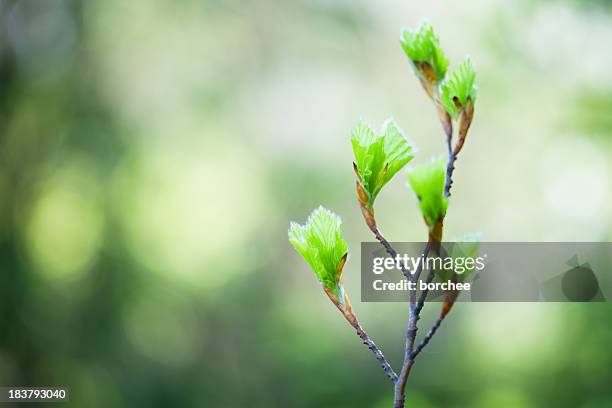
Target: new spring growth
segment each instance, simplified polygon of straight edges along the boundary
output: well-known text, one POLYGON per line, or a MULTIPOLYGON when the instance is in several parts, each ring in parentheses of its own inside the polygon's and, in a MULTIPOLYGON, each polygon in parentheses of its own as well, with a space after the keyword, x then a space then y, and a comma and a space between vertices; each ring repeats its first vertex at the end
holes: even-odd
POLYGON ((439 38, 435 33, 431 25, 427 20, 423 20, 416 31, 406 30, 402 31, 400 41, 403 49, 409 59, 410 64, 419 79, 421 84, 430 98, 434 101, 438 115, 442 124, 449 143, 452 136, 452 124, 451 119, 439 99, 439 86, 446 76, 449 63, 442 50, 439 43, 439 38))
POLYGON ((395 383, 397 375, 389 364, 380 350, 363 329, 352 309, 349 298, 344 289, 342 271, 348 255, 348 246, 342 235, 342 221, 337 215, 323 207, 319 207, 313 211, 304 225, 291 222, 289 232, 289 241, 304 258, 312 268, 321 283, 326 294, 348 322, 356 331, 361 340, 373 353, 389 379, 395 383))
POLYGON ((292 222, 288 233, 290 242, 312 268, 322 285, 325 292, 332 301, 343 313, 347 319, 352 318, 352 311, 348 297, 344 290, 342 272, 348 253, 348 245, 342 235, 342 223, 340 217, 321 206, 313 211, 304 225, 292 222))
POLYGON ((439 39, 428 20, 423 20, 416 31, 404 30, 401 34, 400 41, 403 49, 409 59, 409 61, 427 94, 433 99, 440 83, 445 77, 449 62, 439 45, 439 39))
POLYGON ((458 154, 463 145, 473 118, 474 110, 474 104, 476 100, 477 92, 477 88, 475 85, 475 79, 476 73, 474 65, 470 58, 466 58, 440 85, 440 90, 439 92, 441 101, 449 115, 454 119, 458 119, 459 128, 458 133, 459 137, 456 145, 454 149, 454 155, 458 154))
POLYGON ((414 148, 406 139, 403 133, 395 122, 390 119, 385 122, 380 133, 375 132, 363 121, 359 122, 353 131, 351 140, 355 159, 353 166, 357 179, 356 186, 359 203, 365 220, 370 229, 375 230, 376 226, 373 207, 376 198, 381 190, 392 178, 402 168, 414 157, 414 148))
MULTIPOLYGON (((475 71, 472 63, 468 58, 451 73, 446 72, 450 63, 440 48, 439 39, 428 21, 424 20, 416 31, 404 30, 401 35, 401 44, 417 77, 435 106, 445 132, 449 160, 437 159, 415 167, 408 172, 408 181, 418 200, 421 213, 429 231, 429 240, 423 252, 423 259, 427 259, 432 252, 441 256, 443 224, 448 206, 455 160, 462 147, 472 121, 476 96, 475 71), (452 147, 454 119, 458 127, 458 139, 456 145, 452 147)), ((355 330, 364 343, 373 353, 393 385, 395 408, 404 408, 406 382, 416 357, 433 337, 456 300, 457 294, 452 289, 448 292, 437 321, 416 346, 417 324, 429 290, 425 287, 417 300, 415 291, 410 292, 410 304, 404 356, 401 372, 396 374, 380 350, 358 323, 342 284, 342 271, 347 258, 348 246, 342 235, 340 218, 330 211, 319 206, 310 216, 304 226, 292 222, 289 231, 289 240, 313 269, 325 292, 355 330)), ((353 165, 356 176, 356 187, 360 208, 366 223, 391 257, 396 258, 397 252, 377 228, 374 212, 374 203, 381 190, 414 156, 415 150, 405 137, 395 122, 389 119, 378 133, 362 121, 352 131, 351 141, 355 159, 353 165)), ((474 256, 477 246, 470 237, 451 257, 474 256)), ((449 277, 447 281, 454 280, 459 283, 469 275, 470 271, 461 276, 449 277)), ((426 279, 427 284, 432 282, 436 272, 431 268, 426 279)), ((413 282, 407 267, 401 267, 408 282, 413 282)), ((422 267, 413 270, 416 277, 422 271, 422 267)), ((456 273, 456 266, 446 273, 456 273)))
POLYGON ((425 222, 429 229, 431 237, 437 242, 441 242, 441 229, 444 217, 446 213, 448 205, 448 199, 444 194, 444 189, 446 173, 446 164, 443 158, 437 158, 413 168, 408 172, 408 181, 419 202, 419 206, 425 222))

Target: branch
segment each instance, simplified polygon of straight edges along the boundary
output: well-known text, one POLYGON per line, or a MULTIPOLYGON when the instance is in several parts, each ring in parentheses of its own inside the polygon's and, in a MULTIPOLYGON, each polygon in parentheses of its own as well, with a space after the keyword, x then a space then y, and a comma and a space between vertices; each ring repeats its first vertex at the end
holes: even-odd
MULTIPOLYGON (((392 258, 396 258, 398 254, 397 252, 386 239, 381 233, 377 227, 371 228, 376 238, 382 245, 386 251, 392 258)), ((413 275, 411 275, 410 271, 405 268, 400 264, 403 274, 408 281, 410 281, 413 279, 413 275)))
MULTIPOLYGON (((422 253, 422 262, 418 266, 415 272, 414 277, 414 282, 418 282, 418 280, 422 272, 423 265, 426 261, 430 251, 432 247, 432 241, 433 240, 429 239, 422 253)), ((415 305, 417 305, 416 298, 416 290, 410 292, 410 304, 415 310, 417 317, 418 321, 418 312, 420 311, 415 308, 415 305)))
MULTIPOLYGON (((418 301, 415 308, 415 311, 418 317, 420 317, 420 313, 422 309, 424 306, 425 301, 429 291, 426 287, 420 294, 418 301)), ((435 273, 433 269, 430 269, 428 275, 426 279, 427 286, 432 282, 435 276, 435 273)))
POLYGON ((469 98, 468 99, 466 105, 461 111, 459 115, 459 119, 458 140, 453 150, 452 145, 452 127, 450 127, 442 121, 443 126, 445 130, 447 138, 448 153, 449 159, 448 157, 445 188, 445 196, 449 197, 452 184, 452 177, 454 169, 454 164, 460 151, 462 149, 472 122, 474 111, 473 101, 469 98))
POLYGON ((422 253, 422 257, 423 261, 424 262, 420 263, 415 272, 414 277, 414 281, 417 282, 421 274, 423 267, 423 263, 425 263, 431 249, 432 243, 431 239, 430 241, 429 239, 422 253))
MULTIPOLYGON (((448 155, 444 193, 446 197, 450 197, 450 190, 452 186, 452 176, 455 168, 454 164, 464 144, 473 116, 473 105, 471 99, 466 109, 462 110, 460 119, 458 140, 454 150, 452 146, 452 126, 449 126, 449 121, 447 116, 440 115, 441 120, 446 136, 448 155)), ((452 307, 456 298, 456 294, 450 294, 445 301, 439 317, 427 334, 412 354, 411 358, 414 359, 430 341, 437 331, 445 317, 452 307)), ((421 294, 415 310, 418 320, 429 290, 425 289, 421 294)), ((432 283, 435 273, 431 269, 426 280, 427 284, 432 283)))
POLYGON ((415 349, 412 354, 412 358, 415 359, 422 350, 430 341, 437 331, 440 326, 446 315, 440 315, 432 327, 427 334, 420 343, 415 349))
POLYGON ((444 191, 445 197, 449 197, 452 184, 452 176, 454 169, 454 164, 458 151, 456 154, 452 147, 452 135, 453 131, 452 129, 452 125, 448 126, 443 123, 443 126, 445 130, 448 154, 448 159, 446 173, 446 177, 444 191))
POLYGON ((363 342, 373 353, 381 366, 390 380, 395 383, 397 380, 397 375, 394 371, 390 365, 386 360, 382 352, 377 346, 369 337, 358 322, 355 328, 359 337, 361 338, 363 342))
MULTIPOLYGON (((373 233, 378 241, 382 244, 386 251, 391 257, 396 258, 397 252, 391 245, 388 240, 384 237, 378 228, 376 222, 373 209, 368 204, 369 199, 361 183, 357 166, 353 161, 353 168, 357 177, 356 184, 356 189, 358 201, 365 222, 368 227, 373 233)), ((401 266, 402 272, 406 279, 410 282, 411 278, 410 271, 401 266)))
MULTIPOLYGON (((414 345, 418 329, 417 324, 428 293, 428 288, 421 292, 418 302, 416 302, 416 292, 411 290, 410 297, 409 316, 403 365, 394 390, 394 408, 404 408, 405 390, 408 378, 415 361, 414 345)), ((454 161, 456 156, 452 148, 452 123, 446 111, 442 114, 438 109, 446 137, 449 155, 449 160, 447 166, 446 178, 444 194, 448 197, 450 193, 450 186, 452 183, 452 173, 454 169, 454 161)), ((442 239, 443 223, 443 218, 430 231, 428 243, 424 251, 423 261, 426 260, 430 250, 433 246, 439 252, 440 243, 442 239)), ((434 271, 431 269, 425 281, 430 284, 434 277, 434 271)), ((415 283, 419 279, 424 262, 419 265, 418 271, 415 274, 415 283)))
MULTIPOLYGON (((443 233, 443 223, 444 219, 443 218, 437 222, 430 231, 429 236, 428 247, 428 251, 432 248, 436 254, 440 255, 441 249, 441 245, 443 233)), ((416 304, 415 310, 417 317, 417 321, 420 317, 420 313, 423 307, 429 291, 430 290, 426 287, 420 294, 418 301, 416 304)), ((427 286, 432 282, 435 276, 435 271, 433 268, 428 271, 428 274, 426 280, 427 286)))
POLYGON ((413 353, 412 358, 415 359, 416 357, 429 342, 436 333, 444 319, 450 311, 456 300, 459 294, 459 291, 452 291, 447 294, 443 303, 441 312, 438 318, 432 327, 427 334, 416 348, 413 353))
POLYGON ((449 158, 447 164, 446 174, 446 178, 444 192, 445 196, 448 197, 450 196, 450 190, 452 186, 452 176, 455 168, 454 165, 457 156, 454 151, 453 151, 449 149, 449 158))
MULTIPOLYGON (((394 407, 399 408, 404 408, 405 393, 405 389, 411 369, 414 363, 413 350, 417 332, 417 322, 419 318, 416 308, 416 291, 411 289, 410 294, 409 317, 407 328, 406 340, 403 365, 394 390, 394 407)), ((417 282, 422 270, 423 266, 429 254, 431 247, 431 240, 429 240, 423 251, 422 257, 423 261, 419 265, 414 275, 414 281, 417 282)))
POLYGON ((382 352, 374 342, 370 338, 362 327, 353 311, 349 298, 346 295, 342 303, 330 290, 325 289, 325 292, 333 303, 342 314, 347 321, 356 331, 358 335, 366 346, 371 350, 390 380, 395 383, 397 379, 397 375, 385 358, 382 352))

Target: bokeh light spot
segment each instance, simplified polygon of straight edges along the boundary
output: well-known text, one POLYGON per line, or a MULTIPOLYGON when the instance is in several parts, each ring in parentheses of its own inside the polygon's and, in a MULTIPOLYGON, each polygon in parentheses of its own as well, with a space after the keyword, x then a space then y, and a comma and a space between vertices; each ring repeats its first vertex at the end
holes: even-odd
POLYGON ((265 219, 265 198, 259 169, 242 149, 220 145, 187 151, 162 143, 154 149, 148 146, 138 155, 129 159, 118 171, 115 178, 116 196, 121 217, 126 230, 129 248, 138 261, 154 272, 206 288, 216 288, 248 269, 243 266, 234 251, 250 240, 254 231, 265 219))
POLYGON ((53 281, 62 282, 66 279, 74 278, 85 272, 100 248, 103 231, 104 215, 95 191, 98 183, 86 167, 78 165, 70 165, 58 172, 43 184, 41 192, 32 208, 26 228, 26 243, 28 254, 37 271, 43 276, 53 281))

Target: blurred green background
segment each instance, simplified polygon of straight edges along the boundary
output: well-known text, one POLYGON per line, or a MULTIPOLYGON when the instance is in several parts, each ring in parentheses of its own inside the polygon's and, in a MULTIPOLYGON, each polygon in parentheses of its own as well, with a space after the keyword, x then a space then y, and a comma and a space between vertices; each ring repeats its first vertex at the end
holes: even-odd
MULTIPOLYGON (((71 386, 73 407, 385 407, 391 404, 391 387, 374 359, 322 293, 314 275, 285 239, 289 220, 301 221, 320 203, 341 214, 352 252, 345 270, 346 283, 361 321, 395 367, 401 363, 407 304, 367 304, 359 302, 359 242, 373 239, 362 221, 354 194, 349 133, 360 117, 378 125, 392 115, 419 149, 417 163, 444 152, 443 136, 435 115, 399 46, 399 30, 429 16, 454 66, 468 53, 478 64, 479 97, 470 137, 458 161, 453 196, 446 223, 447 237, 480 230, 487 241, 611 241, 612 233, 611 189, 612 181, 612 14, 609 2, 547 1, 249 1, 132 1, 0 0, 0 385, 64 385, 71 386)), ((408 387, 409 408, 461 407, 612 407, 612 307, 608 304, 459 304, 415 366, 408 387)), ((402 172, 376 201, 379 224, 390 240, 424 240, 426 232, 402 172)), ((437 304, 426 308, 421 334, 437 312, 437 304)))

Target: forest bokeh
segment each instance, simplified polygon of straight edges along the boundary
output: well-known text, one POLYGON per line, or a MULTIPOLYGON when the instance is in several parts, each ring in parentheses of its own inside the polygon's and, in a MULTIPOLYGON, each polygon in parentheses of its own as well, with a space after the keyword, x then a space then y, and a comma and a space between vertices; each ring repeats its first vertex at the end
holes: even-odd
MULTIPOLYGON (((338 1, 0 0, 0 385, 69 385, 73 407, 386 407, 391 405, 391 387, 374 359, 322 293, 311 271, 286 240, 289 221, 302 221, 320 203, 342 215, 351 252, 344 276, 358 316, 396 368, 401 362, 407 305, 359 303, 359 242, 373 240, 355 203, 350 131, 361 117, 378 126, 392 115, 419 150, 415 164, 444 152, 443 136, 432 107, 418 84, 399 45, 399 31, 429 17, 454 67, 467 53, 477 62, 479 94, 470 139, 458 160, 451 206, 445 223, 448 237, 479 230, 487 241, 610 241, 612 237, 612 52, 612 9, 608 1, 338 1)), ((604 408, 612 406, 611 304, 459 304, 455 309, 415 366, 408 387, 407 406, 413 408, 514 407, 604 408)), ((420 241, 427 235, 402 171, 377 199, 377 219, 391 241, 420 241)), ((421 333, 438 311, 435 304, 425 310, 421 333)))

